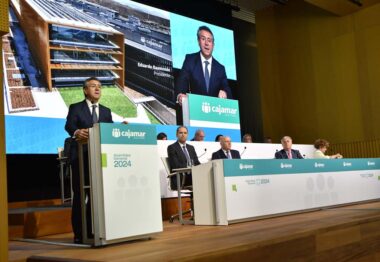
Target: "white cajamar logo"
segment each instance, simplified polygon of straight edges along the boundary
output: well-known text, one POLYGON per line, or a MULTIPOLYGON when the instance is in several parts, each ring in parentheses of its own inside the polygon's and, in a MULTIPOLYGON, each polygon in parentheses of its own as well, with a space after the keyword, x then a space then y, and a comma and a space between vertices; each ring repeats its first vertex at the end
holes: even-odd
POLYGON ((326 166, 324 165, 326 164, 322 163, 315 162, 314 165, 315 168, 322 168, 326 166))
POLYGON ((145 139, 146 135, 146 132, 140 131, 132 131, 128 129, 127 131, 123 130, 123 131, 118 128, 113 128, 112 132, 112 136, 116 138, 122 137, 126 137, 129 139, 145 139))
POLYGON ((280 166, 280 168, 292 168, 292 164, 285 163, 281 163, 280 166))
POLYGON ((202 104, 202 112, 206 113, 210 113, 211 112, 211 108, 210 103, 204 102, 202 104))
POLYGON ((116 128, 113 128, 112 132, 112 136, 116 138, 119 138, 121 136, 121 132, 120 129, 116 128))
POLYGON ((346 167, 347 166, 351 167, 352 165, 352 163, 348 162, 343 162, 343 166, 346 167))
POLYGON ((224 107, 221 105, 220 104, 216 106, 211 106, 210 103, 206 102, 203 102, 202 105, 202 112, 207 113, 207 114, 211 112, 215 113, 219 115, 223 115, 236 116, 237 112, 237 110, 236 108, 224 107))
POLYGON ((254 167, 254 165, 250 164, 244 164, 240 163, 239 166, 239 168, 240 170, 247 169, 247 170, 255 168, 254 167))

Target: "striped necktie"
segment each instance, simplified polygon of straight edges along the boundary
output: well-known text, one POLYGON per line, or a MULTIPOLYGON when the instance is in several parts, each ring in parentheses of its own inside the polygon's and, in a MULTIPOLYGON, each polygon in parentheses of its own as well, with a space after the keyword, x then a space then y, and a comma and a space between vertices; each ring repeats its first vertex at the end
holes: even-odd
POLYGON ((292 159, 292 154, 291 150, 289 150, 287 151, 288 159, 292 159))
POLYGON ((94 104, 92 106, 92 117, 93 123, 97 123, 98 121, 98 117, 96 111, 97 106, 98 105, 94 104))
POLYGON ((225 152, 227 153, 226 154, 228 159, 232 159, 231 155, 229 150, 225 152))
POLYGON ((191 164, 191 159, 187 150, 186 146, 184 146, 186 145, 182 146, 183 151, 185 155, 187 161, 187 165, 190 166, 191 166, 192 162, 191 164))

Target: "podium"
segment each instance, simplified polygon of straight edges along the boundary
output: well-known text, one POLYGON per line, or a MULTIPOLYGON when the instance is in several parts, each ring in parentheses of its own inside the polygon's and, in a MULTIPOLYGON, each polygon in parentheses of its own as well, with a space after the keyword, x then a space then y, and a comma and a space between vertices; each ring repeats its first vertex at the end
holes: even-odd
POLYGON ((79 152, 81 189, 82 223, 84 243, 99 246, 131 240, 146 238, 163 230, 161 210, 161 200, 157 158, 158 154, 155 127, 151 125, 116 124, 100 123, 89 129, 88 152, 89 178, 89 184, 85 185, 83 152, 79 152), (87 239, 85 203, 89 200, 91 204, 91 219, 94 238, 87 239), (86 193, 91 195, 86 197, 86 193))
POLYGON ((205 127, 240 130, 240 126, 239 105, 237 100, 227 99, 223 99, 215 97, 205 96, 192 94, 188 94, 183 100, 182 108, 183 114, 183 122, 185 126, 190 126, 205 127))

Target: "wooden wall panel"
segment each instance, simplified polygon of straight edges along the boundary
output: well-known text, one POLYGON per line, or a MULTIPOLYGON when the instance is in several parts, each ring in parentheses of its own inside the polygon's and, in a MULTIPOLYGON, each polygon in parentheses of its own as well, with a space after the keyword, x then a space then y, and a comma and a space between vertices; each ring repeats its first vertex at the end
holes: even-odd
POLYGON ((275 6, 269 9, 258 12, 256 17, 261 89, 264 133, 271 133, 275 141, 285 134, 292 136, 297 143, 313 143, 316 138, 322 137, 336 143, 343 143, 353 141, 363 141, 380 137, 380 115, 376 106, 377 101, 380 96, 380 49, 376 47, 380 46, 380 4, 374 5, 350 15, 339 17, 299 0, 294 0, 283 6, 275 6))
MULTIPOLYGON (((8 211, 7 202, 7 177, 6 166, 5 143, 5 132, 4 109, 3 74, 2 52, 0 52, 0 257, 0 261, 8 261, 8 226, 7 209, 8 211)), ((7 33, 9 29, 8 20, 8 1, 6 0, 4 1, 0 1, 0 37, 7 33)), ((2 50, 2 43, 0 40, 0 51, 2 50)))
POLYGON ((340 153, 346 158, 379 158, 380 156, 380 140, 378 139, 379 140, 374 140, 358 141, 347 143, 343 143, 331 144, 330 149, 329 147, 328 155, 331 155, 336 153, 340 153))
POLYGON ((275 33, 276 29, 276 25, 275 20, 271 18, 274 14, 274 9, 268 9, 267 11, 260 14, 261 23, 265 24, 265 28, 257 24, 256 27, 258 47, 259 78, 261 90, 261 99, 263 123, 263 132, 265 136, 271 136, 275 142, 280 134, 284 133, 283 127, 284 125, 283 117, 278 117, 278 112, 281 112, 282 104, 283 100, 278 78, 273 75, 279 75, 279 63, 277 62, 278 52, 278 41, 275 33))
MULTIPOLYGON (((2 52, 0 52, 0 91, 1 89, 0 96, 0 261, 7 261, 8 253, 8 233, 7 202, 7 177, 6 166, 5 143, 5 130, 4 111, 3 72, 2 56, 2 52)), ((0 41, 0 50, 2 50, 2 45, 0 41)))
POLYGON ((346 15, 351 14, 369 6, 374 4, 379 3, 379 0, 361 0, 362 6, 358 5, 355 4, 350 1, 346 0, 305 0, 305 1, 310 3, 321 8, 334 14, 342 16, 346 15))

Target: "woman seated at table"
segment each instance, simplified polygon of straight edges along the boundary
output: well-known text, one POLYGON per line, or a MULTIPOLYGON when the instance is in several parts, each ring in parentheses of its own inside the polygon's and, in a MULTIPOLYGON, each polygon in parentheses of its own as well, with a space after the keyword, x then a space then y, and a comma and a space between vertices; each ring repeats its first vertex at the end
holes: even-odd
POLYGON ((336 159, 344 157, 342 155, 338 153, 334 155, 329 156, 325 154, 329 146, 329 142, 327 140, 323 139, 317 139, 314 144, 314 146, 316 149, 316 151, 314 153, 314 158, 323 159, 323 158, 328 159, 336 159))

